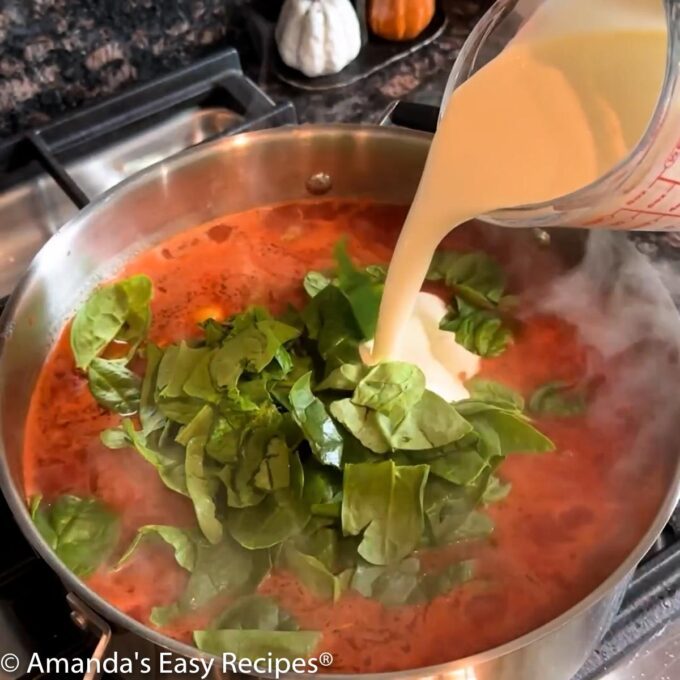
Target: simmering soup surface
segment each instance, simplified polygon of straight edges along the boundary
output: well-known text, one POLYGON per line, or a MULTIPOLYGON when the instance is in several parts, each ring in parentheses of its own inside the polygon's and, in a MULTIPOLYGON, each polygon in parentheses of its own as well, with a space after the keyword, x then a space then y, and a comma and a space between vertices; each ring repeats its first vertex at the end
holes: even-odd
MULTIPOLYGON (((650 524, 664 473, 641 452, 629 457, 630 443, 639 436, 651 395, 625 393, 625 375, 636 360, 632 351, 604 360, 596 347, 584 345, 577 328, 557 316, 537 312, 536 302, 563 267, 550 251, 533 242, 529 235, 486 233, 472 226, 459 228, 442 247, 464 252, 481 250, 498 260, 506 274, 508 292, 521 297, 511 314, 512 342, 498 356, 483 358, 478 376, 499 382, 527 398, 546 383, 582 387, 586 407, 569 413, 533 413, 533 425, 555 443, 553 452, 509 456, 496 472, 500 480, 511 483, 511 491, 482 508, 495 527, 480 538, 418 548, 417 554, 428 569, 465 560, 475 561, 472 575, 422 601, 392 603, 345 586, 335 600, 323 597, 278 562, 255 587, 292 615, 301 630, 320 631, 315 650, 334 654, 333 671, 380 672, 418 667, 461 658, 512 640, 563 613, 599 585, 624 559, 650 524)), ((388 263, 407 208, 352 201, 321 201, 281 205, 228 216, 173 237, 129 261, 119 278, 142 273, 151 279, 154 289, 149 340, 161 347, 203 335, 198 323, 212 317, 220 322, 256 303, 276 315, 307 303, 302 281, 308 271, 328 271, 334 267, 333 248, 343 236, 353 261, 360 266, 388 263)), ((197 524, 191 499, 164 486, 155 468, 131 446, 109 448, 99 439, 103 430, 117 426, 122 418, 94 401, 84 372, 76 368, 66 327, 46 362, 35 390, 26 427, 24 462, 26 498, 42 495, 44 504, 66 494, 99 499, 120 521, 120 535, 108 559, 85 577, 89 586, 122 611, 147 625, 153 608, 177 602, 187 585, 189 572, 177 563, 171 547, 161 540, 145 540, 128 560, 113 568, 141 526, 168 525, 193 531, 197 524)), ((218 595, 203 606, 167 620, 159 629, 173 637, 191 643, 193 631, 206 629, 215 615, 235 598, 218 595)), ((428 290, 449 299, 446 287, 435 280, 428 290)), ((144 357, 135 357, 128 367, 142 374, 144 357)), ((600 313, 595 294, 587 306, 595 319, 600 313)))

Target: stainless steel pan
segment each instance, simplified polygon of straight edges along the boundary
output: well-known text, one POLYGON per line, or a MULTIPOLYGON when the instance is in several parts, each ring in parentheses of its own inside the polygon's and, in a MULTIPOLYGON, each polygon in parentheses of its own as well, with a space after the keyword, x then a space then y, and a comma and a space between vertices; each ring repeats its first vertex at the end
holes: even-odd
MULTIPOLYGON (((7 307, 0 322, 0 481, 5 496, 24 534, 79 600, 79 619, 88 617, 88 606, 114 625, 123 627, 165 648, 184 655, 198 655, 196 649, 159 634, 113 608, 67 570, 40 537, 29 518, 22 490, 21 460, 24 424, 35 380, 55 336, 78 305, 99 280, 112 274, 128 257, 174 233, 225 214, 267 204, 307 197, 312 193, 366 198, 402 204, 411 200, 428 150, 430 136, 401 129, 336 125, 287 128, 251 133, 219 140, 182 153, 127 180, 82 211, 43 246, 7 307)), ((613 574, 592 594, 552 622, 508 644, 454 663, 373 677, 461 678, 483 680, 569 680, 591 653, 615 612, 629 575, 661 531, 677 501, 680 473, 678 461, 673 459, 666 489, 658 500, 658 513, 635 549, 613 574)), ((564 248, 558 234, 553 235, 553 243, 564 248)))

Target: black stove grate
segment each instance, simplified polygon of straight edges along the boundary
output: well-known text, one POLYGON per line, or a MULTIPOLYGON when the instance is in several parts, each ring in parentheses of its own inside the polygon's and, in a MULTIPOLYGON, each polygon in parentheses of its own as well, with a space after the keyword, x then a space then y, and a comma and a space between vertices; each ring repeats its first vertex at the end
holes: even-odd
POLYGON ((121 94, 68 115, 27 133, 21 133, 0 143, 0 190, 27 179, 40 172, 48 172, 78 208, 83 208, 90 199, 66 171, 64 164, 163 120, 173 114, 191 107, 219 107, 231 110, 243 117, 242 123, 220 135, 297 123, 296 111, 290 102, 275 103, 243 73, 237 51, 228 49, 159 79, 133 87, 121 94))

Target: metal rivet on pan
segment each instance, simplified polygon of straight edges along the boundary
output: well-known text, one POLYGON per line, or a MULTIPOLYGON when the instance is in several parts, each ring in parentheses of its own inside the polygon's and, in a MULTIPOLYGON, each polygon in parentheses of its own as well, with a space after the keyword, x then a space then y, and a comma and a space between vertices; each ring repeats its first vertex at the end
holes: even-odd
POLYGON ((534 237, 538 243, 544 246, 549 246, 551 242, 551 237, 548 231, 538 228, 534 228, 533 233, 534 237))
POLYGON ((322 172, 318 172, 309 177, 306 182, 306 188, 308 192, 314 195, 322 195, 328 192, 332 187, 332 178, 326 173, 322 172))
POLYGON ((80 612, 72 611, 71 614, 71 618, 75 625, 79 627, 80 629, 85 630, 87 627, 87 622, 84 616, 80 612))

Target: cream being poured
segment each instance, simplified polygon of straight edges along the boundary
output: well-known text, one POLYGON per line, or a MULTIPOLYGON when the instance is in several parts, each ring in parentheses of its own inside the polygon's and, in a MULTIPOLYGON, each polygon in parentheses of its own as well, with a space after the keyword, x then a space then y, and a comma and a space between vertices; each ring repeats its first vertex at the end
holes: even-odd
MULTIPOLYGON (((664 8, 660 0, 546 0, 503 52, 456 89, 450 97, 430 150, 423 176, 388 270, 371 362, 402 357, 428 370, 437 364, 445 368, 448 376, 433 375, 428 384, 446 383, 447 394, 463 394, 458 374, 467 370, 466 358, 443 362, 441 341, 423 322, 434 302, 419 302, 418 294, 437 245, 448 232, 466 220, 501 209, 550 200, 569 193, 597 179, 623 158, 642 136, 657 102, 665 69, 667 36, 664 8), (429 344, 415 338, 424 334, 430 339, 429 344)), ((461 356, 454 348, 448 348, 454 358, 461 356)))

